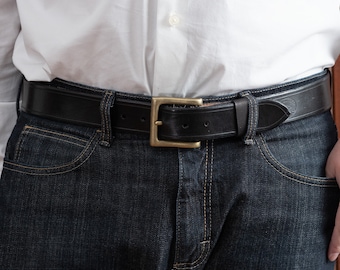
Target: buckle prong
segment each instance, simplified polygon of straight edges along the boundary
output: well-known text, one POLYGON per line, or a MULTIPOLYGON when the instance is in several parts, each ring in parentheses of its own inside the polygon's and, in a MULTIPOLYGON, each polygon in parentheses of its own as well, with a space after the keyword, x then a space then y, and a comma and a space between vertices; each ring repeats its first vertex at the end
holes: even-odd
POLYGON ((183 98, 161 97, 153 97, 151 101, 150 129, 150 145, 154 147, 165 147, 188 148, 200 148, 200 141, 196 142, 181 142, 161 140, 158 139, 158 126, 161 126, 163 124, 161 120, 158 120, 158 115, 160 106, 165 104, 188 105, 200 106, 204 104, 202 98, 183 98))

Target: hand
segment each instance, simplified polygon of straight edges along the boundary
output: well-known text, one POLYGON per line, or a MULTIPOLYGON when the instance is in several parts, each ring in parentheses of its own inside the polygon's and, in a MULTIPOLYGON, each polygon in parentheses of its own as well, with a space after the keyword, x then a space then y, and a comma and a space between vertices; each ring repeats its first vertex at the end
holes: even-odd
MULTIPOLYGON (((340 185, 340 140, 339 140, 334 147, 329 156, 327 161, 326 168, 326 176, 332 178, 336 177, 339 187, 340 185)), ((338 257, 340 253, 340 208, 339 206, 337 212, 336 216, 335 225, 332 236, 328 251, 328 259, 331 261, 335 261, 338 257)))

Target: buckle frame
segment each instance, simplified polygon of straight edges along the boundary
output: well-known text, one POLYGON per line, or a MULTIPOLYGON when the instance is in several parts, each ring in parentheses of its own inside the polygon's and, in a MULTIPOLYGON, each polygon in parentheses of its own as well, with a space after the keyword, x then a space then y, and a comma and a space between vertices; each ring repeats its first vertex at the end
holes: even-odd
POLYGON ((203 105, 203 98, 184 98, 162 97, 152 97, 151 102, 150 128, 150 145, 154 147, 164 147, 187 148, 199 148, 201 144, 200 141, 194 142, 181 142, 161 140, 158 139, 158 126, 163 125, 162 121, 158 120, 159 109, 161 105, 167 104, 186 105, 194 105, 199 106, 203 105))

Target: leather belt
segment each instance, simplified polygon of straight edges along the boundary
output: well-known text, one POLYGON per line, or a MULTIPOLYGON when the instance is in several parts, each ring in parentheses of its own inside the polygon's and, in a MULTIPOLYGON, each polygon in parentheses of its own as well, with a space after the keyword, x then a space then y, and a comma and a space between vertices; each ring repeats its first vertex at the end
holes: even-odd
MULTIPOLYGON (((256 99, 258 104, 258 119, 257 132, 262 132, 274 128, 280 124, 296 120, 329 110, 331 106, 330 83, 329 71, 325 72, 300 80, 281 85, 265 88, 242 92, 237 94, 219 97, 207 97, 195 99, 187 98, 151 97, 112 91, 115 97, 111 112, 111 125, 114 130, 122 130, 134 132, 150 133, 150 142, 152 146, 179 147, 185 147, 190 148, 199 147, 199 141, 205 140, 244 135, 247 131, 249 108, 249 103, 247 97, 242 97, 242 93, 250 92, 256 99)), ((105 92, 110 91, 86 86, 56 79, 51 82, 29 82, 24 79, 22 93, 22 110, 27 113, 54 120, 75 124, 100 128, 102 123, 100 107, 105 92)))

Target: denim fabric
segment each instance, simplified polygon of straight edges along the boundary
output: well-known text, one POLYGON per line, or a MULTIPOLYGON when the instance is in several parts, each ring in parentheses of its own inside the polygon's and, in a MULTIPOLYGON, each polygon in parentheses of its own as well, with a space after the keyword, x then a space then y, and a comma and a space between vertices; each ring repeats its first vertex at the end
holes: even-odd
MULTIPOLYGON (((339 199, 339 192, 335 179, 326 179, 324 170, 326 159, 336 140, 336 131, 330 112, 286 124, 266 132, 252 136, 253 144, 245 143, 242 137, 202 142, 201 149, 154 148, 149 146, 149 136, 117 132, 113 137, 107 136, 112 132, 107 126, 105 134, 95 129, 51 121, 22 113, 8 144, 0 187, 0 269, 116 269, 120 270, 137 269, 223 269, 290 269, 307 270, 333 269, 334 265, 328 262, 326 255, 339 199)), ((114 100, 106 94, 107 100, 114 100)))

